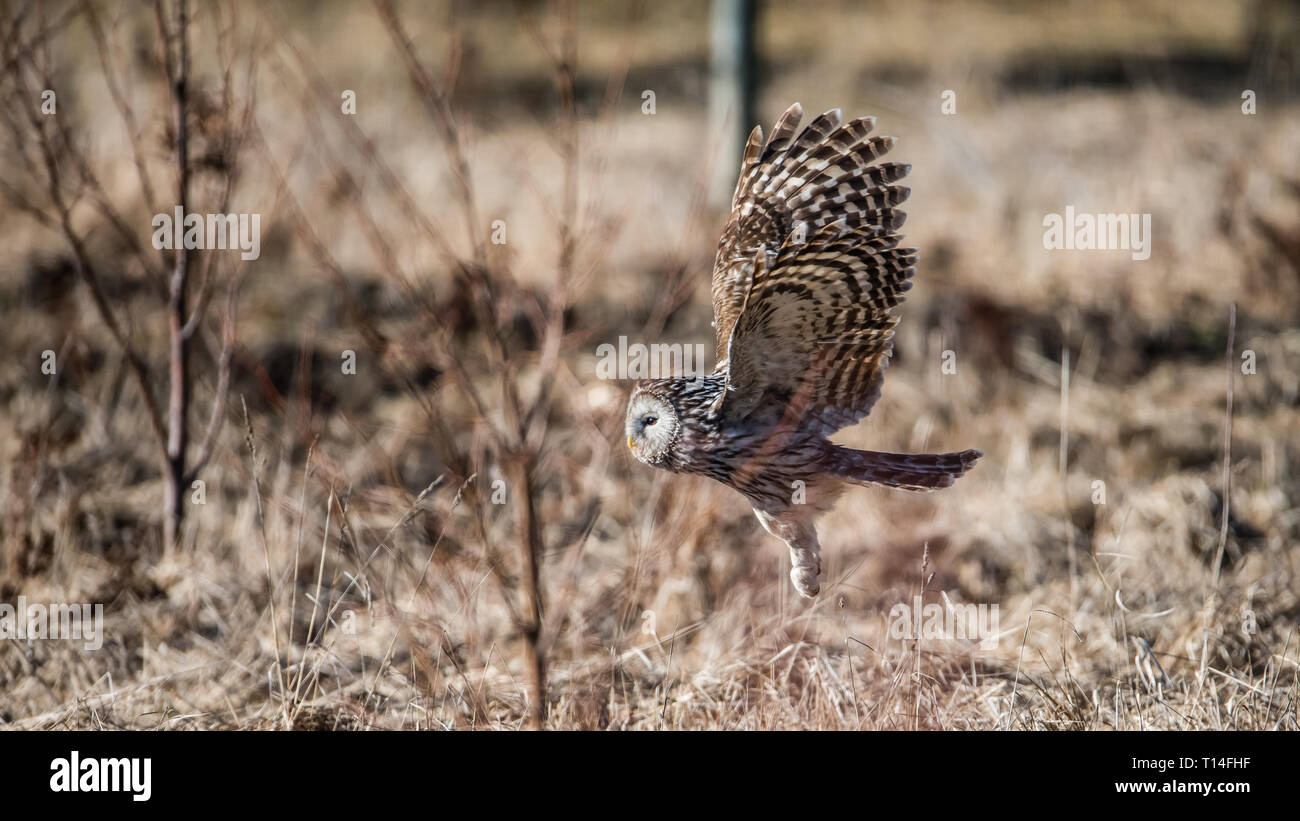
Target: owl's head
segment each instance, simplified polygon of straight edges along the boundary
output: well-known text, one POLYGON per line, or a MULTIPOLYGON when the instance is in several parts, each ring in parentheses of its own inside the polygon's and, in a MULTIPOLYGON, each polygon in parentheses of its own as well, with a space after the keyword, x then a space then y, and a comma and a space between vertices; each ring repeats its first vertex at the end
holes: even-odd
POLYGON ((670 449, 677 439, 680 425, 677 412, 673 405, 663 394, 638 387, 633 393, 629 402, 625 423, 628 447, 638 460, 651 466, 663 466, 670 449))

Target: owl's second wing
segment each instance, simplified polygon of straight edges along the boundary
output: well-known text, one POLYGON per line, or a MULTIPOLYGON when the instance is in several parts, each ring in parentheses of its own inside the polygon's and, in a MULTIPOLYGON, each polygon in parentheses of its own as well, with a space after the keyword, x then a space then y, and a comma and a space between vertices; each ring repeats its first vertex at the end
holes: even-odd
POLYGON ((863 117, 840 126, 838 110, 820 116, 794 138, 799 112, 797 104, 784 114, 761 151, 751 136, 732 214, 720 244, 713 289, 721 359, 726 363, 729 384, 720 401, 730 414, 745 416, 760 403, 783 403, 792 418, 830 432, 863 418, 879 394, 880 380, 890 355, 896 318, 890 312, 908 288, 916 260, 915 249, 897 247, 905 214, 893 208, 907 198, 908 188, 889 184, 907 175, 909 165, 873 162, 893 145, 892 137, 868 137, 873 120, 863 117))

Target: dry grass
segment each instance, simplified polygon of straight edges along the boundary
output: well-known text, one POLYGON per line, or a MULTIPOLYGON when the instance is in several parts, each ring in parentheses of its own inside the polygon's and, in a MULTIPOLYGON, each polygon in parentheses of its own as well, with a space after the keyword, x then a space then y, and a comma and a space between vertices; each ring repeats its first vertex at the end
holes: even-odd
MULTIPOLYGON (((888 450, 982 448, 987 455, 972 475, 937 495, 854 489, 823 523, 824 593, 810 606, 791 592, 784 549, 761 531, 740 496, 703 480, 656 473, 632 462, 620 445, 626 386, 595 379, 595 346, 618 338, 709 344, 706 274, 721 217, 702 206, 713 143, 702 127, 705 40, 694 4, 618 14, 588 7, 354 8, 307 16, 298 6, 199 5, 193 21, 196 110, 222 88, 213 20, 227 20, 230 47, 253 59, 251 124, 229 210, 262 212, 262 255, 243 279, 225 420, 205 473, 207 503, 188 510, 176 546, 164 548, 159 515, 163 489, 146 412, 122 354, 74 277, 64 237, 11 200, 25 194, 38 212, 42 179, 14 163, 1 170, 0 317, 8 356, 0 374, 0 600, 104 602, 106 642, 96 653, 60 641, 0 644, 0 726, 28 728, 559 728, 1300 729, 1300 582, 1300 103, 1261 90, 1259 115, 1241 116, 1236 86, 1205 87, 1174 58, 1238 59, 1251 7, 1177 2, 1144 8, 1063 2, 1032 14, 994 3, 844 10, 821 46, 807 15, 773 4, 762 29, 772 71, 759 104, 766 120, 791 101, 876 115, 913 169, 908 238, 923 254, 881 403, 843 442, 888 450), (1071 204, 1081 211, 1150 211, 1156 236, 1152 257, 1043 251, 1041 217, 1071 204), (886 617, 896 602, 998 604, 1002 634, 994 649, 959 640, 891 640, 886 617), (1229 304, 1238 305, 1233 356, 1255 351, 1256 374, 1234 372, 1229 507, 1222 505, 1229 304), (1052 62, 1132 66, 1123 83, 1015 84, 1052 62), (958 89, 958 116, 938 114, 945 88, 958 89), (42 350, 58 351, 58 378, 39 373, 42 350), (357 90, 358 116, 339 115, 343 88, 357 90), (657 115, 640 114, 641 89, 658 91, 657 115), (506 220, 508 244, 490 244, 491 220, 506 220), (957 374, 940 373, 942 351, 956 351, 957 374), (342 351, 357 352, 357 374, 341 373, 342 351)), ((97 5, 139 127, 128 134, 79 3, 31 11, 13 50, 67 18, 33 54, 50 69, 72 139, 63 163, 84 157, 141 243, 167 196, 150 201, 139 184, 133 145, 160 181, 168 179, 167 96, 151 56, 153 15, 97 5)), ((166 363, 167 325, 142 263, 90 197, 71 210, 134 344, 157 369, 166 363)), ((216 319, 198 333, 196 403, 215 396, 223 330, 216 319)), ((24 104, 8 75, 0 83, 5 106, 24 104)), ((25 4, 5 3, 0 23, 8 29, 25 4)))

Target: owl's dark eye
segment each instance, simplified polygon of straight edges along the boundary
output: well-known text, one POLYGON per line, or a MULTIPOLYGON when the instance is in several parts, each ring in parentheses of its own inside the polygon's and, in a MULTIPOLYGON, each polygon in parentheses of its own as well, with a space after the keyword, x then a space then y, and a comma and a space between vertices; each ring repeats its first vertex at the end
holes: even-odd
POLYGON ((656 424, 658 420, 658 417, 653 415, 649 415, 643 418, 643 424, 646 426, 651 426, 656 424))

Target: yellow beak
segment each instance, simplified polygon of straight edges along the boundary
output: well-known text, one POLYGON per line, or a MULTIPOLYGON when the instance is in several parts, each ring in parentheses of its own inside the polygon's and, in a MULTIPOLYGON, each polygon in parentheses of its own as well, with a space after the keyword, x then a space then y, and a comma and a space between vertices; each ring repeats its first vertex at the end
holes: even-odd
POLYGON ((629 436, 627 439, 627 445, 630 450, 634 450, 634 446, 633 437, 629 436))

